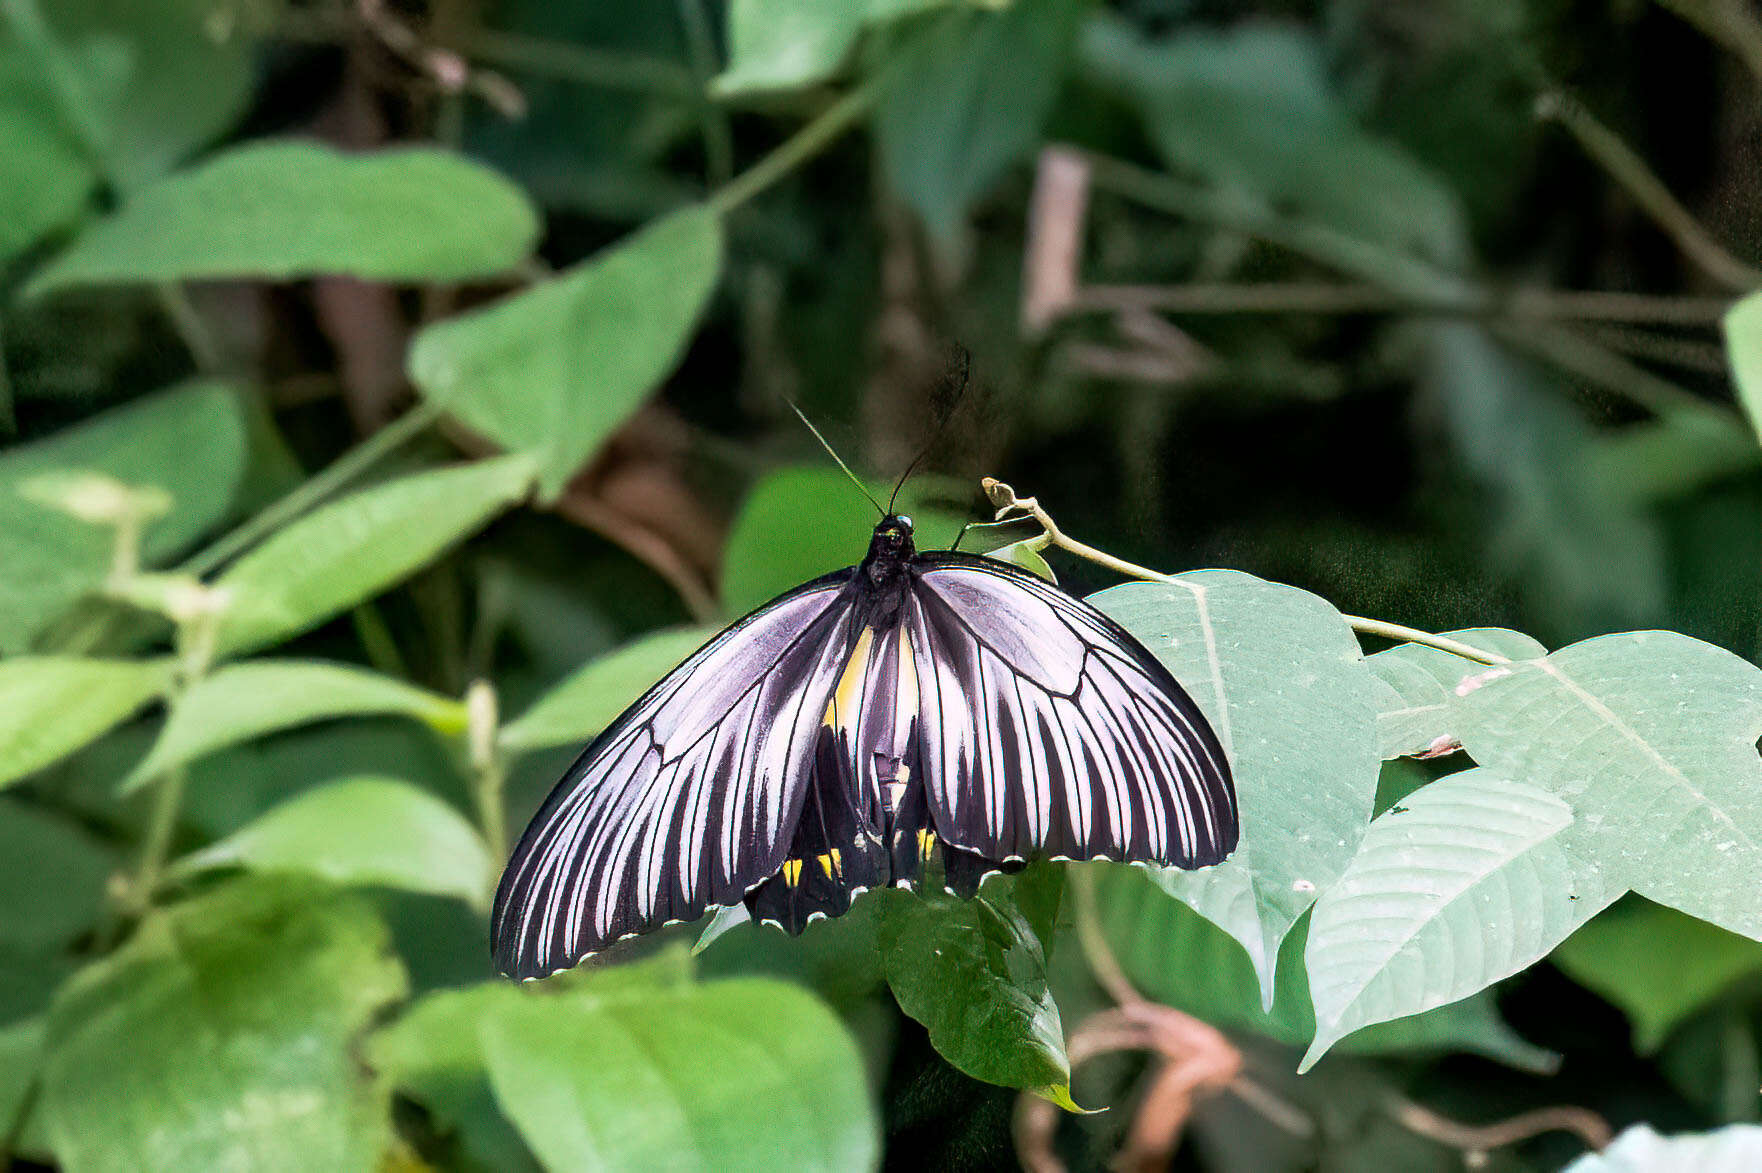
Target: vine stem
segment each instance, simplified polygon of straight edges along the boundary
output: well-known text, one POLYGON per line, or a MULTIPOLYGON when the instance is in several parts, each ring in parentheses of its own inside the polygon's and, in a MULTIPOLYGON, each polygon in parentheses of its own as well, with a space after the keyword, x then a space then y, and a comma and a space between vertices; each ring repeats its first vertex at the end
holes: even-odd
POLYGON ((506 860, 508 847, 504 794, 506 771, 497 743, 499 716, 498 698, 493 687, 487 680, 477 679, 469 685, 465 697, 467 718, 466 743, 475 802, 478 808, 482 833, 494 860, 506 860))
MULTIPOLYGON (((1178 578, 1124 560, 1068 536, 1033 497, 1018 497, 1012 487, 990 476, 981 481, 983 490, 996 508, 998 521, 1031 519, 1043 528, 1041 538, 1031 539, 1040 549, 1049 544, 1129 578, 1145 581, 1179 584, 1178 578)), ((1510 658, 1450 638, 1403 625, 1376 619, 1347 615, 1343 619, 1358 633, 1431 647, 1483 665, 1494 666, 1510 663, 1510 658)))
POLYGON ((808 160, 821 152, 870 111, 891 76, 884 70, 842 96, 774 150, 713 194, 707 202, 709 209, 719 215, 726 215, 785 177, 808 160))
POLYGON ((183 573, 200 576, 224 564, 284 524, 305 513, 431 425, 443 413, 426 400, 355 445, 327 467, 206 548, 191 556, 179 569, 183 573))

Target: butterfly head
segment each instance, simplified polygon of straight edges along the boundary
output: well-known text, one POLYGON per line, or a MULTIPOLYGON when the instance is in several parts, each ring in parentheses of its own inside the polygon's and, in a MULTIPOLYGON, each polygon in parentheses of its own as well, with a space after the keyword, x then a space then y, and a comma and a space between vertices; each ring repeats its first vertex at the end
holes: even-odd
POLYGON ((915 555, 912 521, 908 516, 889 514, 878 523, 874 530, 868 554, 864 564, 872 578, 878 583, 892 577, 900 565, 915 555))

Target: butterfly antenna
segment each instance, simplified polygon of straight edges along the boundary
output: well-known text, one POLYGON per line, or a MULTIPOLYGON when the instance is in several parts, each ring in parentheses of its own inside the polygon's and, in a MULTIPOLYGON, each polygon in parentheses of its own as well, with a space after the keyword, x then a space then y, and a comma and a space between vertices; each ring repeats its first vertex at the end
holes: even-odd
POLYGON ((886 512, 891 515, 899 493, 912 472, 931 452, 946 430, 948 425, 964 400, 969 385, 971 354, 965 347, 955 344, 959 354, 959 372, 954 393, 928 441, 913 458, 897 481, 889 500, 886 512))
POLYGON ((809 419, 793 401, 785 400, 792 411, 864 496, 885 516, 890 515, 890 508, 884 508, 809 419))

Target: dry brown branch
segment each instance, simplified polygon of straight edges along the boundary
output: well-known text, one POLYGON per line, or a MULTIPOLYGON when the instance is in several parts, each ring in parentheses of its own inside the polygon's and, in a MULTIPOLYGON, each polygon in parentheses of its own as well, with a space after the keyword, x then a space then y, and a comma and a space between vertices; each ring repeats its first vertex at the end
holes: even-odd
POLYGON ((1085 157, 1074 151, 1052 145, 1041 152, 1028 214, 1024 262, 1021 320, 1024 333, 1033 337, 1064 314, 1077 297, 1089 190, 1089 166, 1085 157))

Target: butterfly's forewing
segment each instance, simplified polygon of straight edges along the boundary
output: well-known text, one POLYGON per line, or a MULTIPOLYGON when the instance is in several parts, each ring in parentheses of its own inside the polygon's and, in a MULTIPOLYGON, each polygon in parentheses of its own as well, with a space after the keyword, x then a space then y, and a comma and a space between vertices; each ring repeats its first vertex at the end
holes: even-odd
POLYGON ((906 621, 917 665, 923 775, 932 814, 940 833, 955 846, 991 861, 1009 861, 1040 853, 1077 859, 1105 857, 1197 867, 1220 862, 1239 838, 1236 803, 1225 753, 1201 713, 1173 677, 1137 640, 1100 612, 1026 572, 996 561, 954 554, 927 554, 914 559, 906 621))
POLYGON ((848 569, 796 589, 723 632, 653 688, 587 748, 552 793, 518 844, 500 883, 492 917, 492 949, 501 972, 521 978, 541 976, 567 967, 621 937, 699 916, 710 906, 738 903, 754 885, 779 871, 800 813, 827 700, 845 663, 854 597, 848 569))

